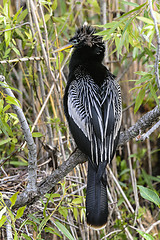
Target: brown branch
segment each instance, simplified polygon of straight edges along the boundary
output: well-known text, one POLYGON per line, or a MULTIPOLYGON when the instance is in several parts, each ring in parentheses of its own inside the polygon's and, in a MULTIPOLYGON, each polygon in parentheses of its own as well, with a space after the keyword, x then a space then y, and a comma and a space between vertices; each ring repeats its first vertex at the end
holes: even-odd
MULTIPOLYGON (((55 185, 62 179, 71 171, 72 171, 74 167, 80 163, 87 161, 87 157, 79 150, 78 149, 69 157, 70 158, 66 161, 60 166, 49 176, 38 184, 37 189, 38 190, 33 193, 34 192, 29 191, 28 186, 18 197, 16 203, 14 206, 15 208, 31 204, 37 200, 46 193, 52 190, 55 185)), ((122 145, 138 135, 143 131, 150 127, 153 123, 157 121, 160 115, 160 110, 158 106, 157 105, 154 109, 147 113, 138 120, 135 125, 134 125, 127 130, 123 132, 121 132, 120 137, 119 145, 122 145)), ((21 109, 15 105, 13 105, 13 107, 19 117, 26 140, 28 136, 29 132, 28 127, 24 127, 24 122, 28 126, 23 113, 21 109), (24 130, 27 129, 26 131, 24 130)), ((0 77, 1 85, 6 93, 14 97, 13 93, 12 92, 9 88, 4 88, 9 86, 5 85, 4 87, 4 77, 2 76, 0 77)), ((31 142, 35 143, 30 139, 30 140, 26 142, 29 142, 28 146, 29 150, 31 146, 31 142)), ((33 165, 34 161, 32 162, 29 156, 30 161, 29 162, 31 167, 33 165)), ((32 177, 28 180, 31 181, 32 177)), ((29 169, 30 172, 33 169, 29 169)), ((30 151, 31 153, 34 151, 30 151)), ((30 136, 31 138, 31 133, 30 136)))
POLYGON ((120 136, 119 145, 122 145, 127 142, 131 139, 134 138, 139 135, 148 128, 151 127, 154 122, 158 122, 157 121, 160 115, 160 109, 157 105, 154 109, 144 115, 137 121, 135 125, 132 126, 127 130, 123 132, 121 132, 120 136))
MULTIPOLYGON (((37 186, 37 191, 36 195, 30 195, 26 189, 18 196, 16 202, 14 206, 14 208, 18 208, 22 206, 29 205, 30 205, 36 201, 41 197, 43 196, 48 192, 52 190, 54 186, 58 184, 59 181, 61 180, 78 165, 78 164, 83 163, 88 160, 87 159, 87 158, 80 150, 76 149, 70 156, 68 160, 66 161, 61 165, 49 176, 45 179, 40 182, 37 186)), ((9 202, 5 202, 9 205, 11 204, 9 202)))
MULTIPOLYGON (((87 161, 87 158, 80 150, 76 149, 70 156, 67 161, 66 161, 61 165, 49 176, 45 179, 40 182, 37 187, 38 188, 37 193, 35 196, 30 196, 28 192, 27 193, 27 189, 18 196, 16 203, 14 206, 15 208, 20 207, 25 205, 29 205, 36 201, 42 196, 44 196, 47 192, 51 191, 56 184, 61 180, 79 164, 84 162, 87 161)), ((127 130, 123 132, 121 132, 120 137, 119 145, 123 145, 131 139, 139 135, 140 131, 144 131, 145 130, 149 127, 155 122, 156 122, 160 115, 160 110, 157 105, 154 109, 147 113, 138 120, 135 125, 134 125, 127 130)))

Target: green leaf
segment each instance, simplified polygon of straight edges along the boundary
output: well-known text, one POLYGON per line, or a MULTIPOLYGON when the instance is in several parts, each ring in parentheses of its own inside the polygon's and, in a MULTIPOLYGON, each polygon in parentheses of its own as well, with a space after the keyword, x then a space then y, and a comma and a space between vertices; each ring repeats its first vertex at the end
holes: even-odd
POLYGON ((24 43, 25 41, 24 36, 21 31, 21 30, 17 28, 16 30, 15 28, 15 31, 19 38, 23 40, 24 43))
POLYGON ((42 133, 38 132, 33 132, 32 135, 32 137, 42 137, 44 135, 42 133))
POLYGON ((150 81, 152 78, 152 74, 148 73, 144 75, 143 74, 143 78, 142 76, 138 81, 137 79, 135 85, 137 85, 141 83, 143 83, 147 81, 150 81))
POLYGON ((142 231, 138 229, 135 230, 145 239, 148 240, 153 240, 156 239, 149 234, 142 231))
POLYGON ((11 29, 11 25, 9 24, 8 24, 5 29, 6 30, 4 34, 5 38, 6 47, 8 47, 11 39, 11 30, 7 30, 10 29, 11 29))
POLYGON ((16 106, 20 107, 19 102, 18 104, 19 101, 14 97, 12 97, 8 95, 6 98, 6 102, 10 104, 16 105, 16 106))
POLYGON ((155 100, 157 104, 158 105, 159 105, 159 101, 157 96, 156 93, 155 89, 154 89, 152 84, 150 82, 149 87, 151 94, 155 100))
POLYGON ((9 12, 10 8, 10 1, 6 0, 3 0, 3 7, 4 5, 3 10, 6 17, 10 17, 10 10, 9 12))
POLYGON ((142 7, 143 9, 143 5, 144 7, 147 3, 146 1, 145 3, 127 12, 120 17, 120 18, 124 18, 125 16, 129 15, 134 12, 140 10, 142 7))
POLYGON ((0 220, 5 213, 6 213, 6 208, 7 210, 6 205, 5 207, 1 209, 0 214, 0 220))
POLYGON ((17 199, 17 197, 19 193, 20 192, 16 192, 15 195, 14 193, 10 199, 11 203, 11 207, 12 209, 12 205, 13 207, 17 199))
POLYGON ((74 238, 68 230, 64 225, 57 221, 55 221, 55 224, 60 231, 70 240, 74 240, 74 238))
POLYGON ((22 9, 22 6, 16 13, 13 17, 13 23, 16 19, 17 20, 18 15, 21 13, 22 9))
POLYGON ((134 73, 136 73, 136 74, 144 76, 142 75, 146 75, 146 72, 142 71, 138 71, 134 73))
POLYGON ((8 133, 10 136, 13 136, 13 134, 12 130, 9 125, 8 125, 6 121, 7 121, 5 118, 5 120, 1 118, 0 119, 0 128, 7 137, 8 137, 8 133))
POLYGON ((122 1, 120 2, 126 5, 137 7, 138 7, 140 6, 136 3, 124 1, 122 1))
POLYGON ((154 189, 151 181, 150 174, 149 176, 143 168, 142 170, 142 175, 147 185, 148 187, 149 185, 149 188, 153 190, 154 189))
POLYGON ((26 207, 27 206, 24 206, 22 207, 17 210, 16 219, 20 219, 18 218, 22 217, 23 214, 26 207))
POLYGON ((20 240, 18 238, 18 234, 15 230, 14 239, 15 240, 20 240))
POLYGON ((37 235, 41 235, 40 234, 48 221, 50 218, 50 216, 46 216, 41 222, 39 226, 39 234, 37 235))
POLYGON ((2 112, 4 103, 3 99, 0 99, 0 114, 2 112))
MULTIPOLYGON (((30 225, 32 225, 35 232, 36 231, 37 233, 37 226, 35 222, 30 220, 27 220, 23 222, 21 226, 21 229, 25 224, 30 225)), ((39 223, 38 222, 38 224, 39 224, 39 223)))
POLYGON ((130 17, 126 23, 125 27, 122 34, 123 35, 126 30, 128 26, 130 26, 131 23, 135 17, 132 17, 131 19, 130 17))
POLYGON ((82 207, 80 213, 81 223, 85 217, 86 212, 86 208, 82 207))
POLYGON ((148 24, 153 24, 153 20, 149 19, 150 18, 142 17, 139 16, 137 17, 136 18, 143 22, 147 23, 148 24))
POLYGON ((27 15, 28 13, 28 9, 26 8, 17 18, 17 23, 19 23, 24 20, 24 19, 27 15))
POLYGON ((77 222, 78 215, 78 211, 76 207, 74 207, 73 210, 73 214, 77 222))
POLYGON ((138 187, 140 191, 140 193, 143 198, 152 202, 158 206, 160 209, 160 199, 157 193, 152 190, 145 187, 141 186, 138 185, 138 187))
POLYGON ((7 216, 3 215, 0 219, 0 229, 3 225, 7 220, 7 216))
POLYGON ((6 138, 8 139, 0 140, 0 146, 1 146, 11 141, 11 138, 6 138))
POLYGON ((56 231, 58 230, 51 227, 45 227, 44 231, 45 229, 45 232, 50 232, 48 233, 54 234, 60 237, 61 239, 62 237, 58 231, 56 231))
POLYGON ((79 198, 75 198, 72 200, 72 204, 78 204, 82 203, 83 200, 82 197, 77 197, 79 198))
POLYGON ((20 55, 20 53, 18 49, 14 47, 12 49, 19 57, 20 55))
POLYGON ((133 58, 134 60, 138 57, 139 49, 140 48, 134 47, 133 52, 133 58))
POLYGON ((62 206, 61 205, 58 209, 59 213, 66 219, 68 214, 68 211, 66 207, 62 206))
POLYGON ((31 238, 26 234, 22 233, 21 236, 22 236, 27 240, 32 240, 32 238, 31 238))
POLYGON ((57 8, 57 0, 54 0, 51 7, 53 11, 57 8))
MULTIPOLYGON (((17 92, 21 94, 22 94, 21 91, 20 91, 17 89, 8 85, 7 83, 0 82, 0 85, 4 88, 8 88, 17 92)), ((9 48, 9 50, 10 50, 10 49, 9 48)), ((17 99, 17 101, 18 101, 18 100, 17 99)))
POLYGON ((134 113, 136 113, 141 105, 145 96, 145 88, 142 88, 139 93, 136 99, 134 110, 134 113))
POLYGON ((16 166, 16 167, 21 166, 28 166, 28 162, 26 161, 27 162, 14 161, 10 161, 10 164, 16 166))

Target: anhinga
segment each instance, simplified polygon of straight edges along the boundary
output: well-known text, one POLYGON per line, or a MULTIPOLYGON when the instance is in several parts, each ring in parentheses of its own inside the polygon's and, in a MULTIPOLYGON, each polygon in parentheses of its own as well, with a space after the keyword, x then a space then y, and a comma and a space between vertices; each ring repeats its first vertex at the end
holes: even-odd
POLYGON ((102 63, 104 57, 105 49, 104 43, 101 36, 95 34, 96 32, 95 28, 87 25, 83 25, 76 32, 74 37, 70 39, 68 44, 55 51, 61 51, 68 48, 74 47, 74 48, 69 65, 69 74, 64 96, 64 109, 71 133, 79 149, 88 156, 88 174, 86 200, 86 216, 88 225, 89 225, 95 228, 101 228, 107 223, 108 211, 107 188, 106 165, 113 159, 116 149, 118 143, 122 116, 121 93, 119 84, 115 81, 114 77, 102 63))

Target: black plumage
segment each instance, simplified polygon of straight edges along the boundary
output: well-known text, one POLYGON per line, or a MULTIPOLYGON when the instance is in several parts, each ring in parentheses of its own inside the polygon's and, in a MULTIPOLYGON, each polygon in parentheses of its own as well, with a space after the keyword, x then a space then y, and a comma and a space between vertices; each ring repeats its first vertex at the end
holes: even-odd
POLYGON ((102 63, 104 57, 105 49, 104 43, 101 36, 95 35, 96 30, 90 26, 83 25, 82 27, 77 30, 74 37, 70 39, 69 44, 59 50, 71 47, 74 47, 69 66, 69 75, 64 97, 64 109, 71 133, 79 149, 88 156, 88 175, 86 201, 86 216, 88 225, 89 225, 95 228, 100 228, 106 224, 108 215, 107 185, 106 168, 107 163, 110 163, 114 156, 118 142, 120 129, 122 112, 120 85, 115 81, 114 77, 102 63))

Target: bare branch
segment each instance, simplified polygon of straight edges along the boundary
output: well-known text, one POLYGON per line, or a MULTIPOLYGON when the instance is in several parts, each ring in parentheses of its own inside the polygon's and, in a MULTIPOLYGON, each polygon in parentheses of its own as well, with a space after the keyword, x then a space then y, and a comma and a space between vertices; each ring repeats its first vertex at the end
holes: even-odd
MULTIPOLYGON (((16 63, 20 62, 33 61, 41 61, 45 59, 42 57, 38 57, 32 56, 30 57, 16 58, 17 59, 4 60, 0 61, 0 64, 5 64, 16 63)), ((55 58, 52 58, 50 59, 55 60, 55 58)))
POLYGON ((77 149, 74 153, 70 155, 69 159, 67 161, 63 162, 63 164, 56 169, 55 169, 53 173, 45 179, 40 182, 37 186, 37 194, 33 196, 30 196, 30 195, 27 190, 26 190, 20 194, 17 198, 17 200, 14 206, 14 208, 20 207, 25 205, 29 205, 33 203, 43 196, 48 192, 52 190, 55 185, 57 185, 60 180, 61 180, 79 164, 84 162, 87 161, 87 157, 79 150, 77 149))
POLYGON ((5 77, 1 75, 0 76, 0 84, 2 87, 5 93, 15 99, 16 103, 16 105, 11 104, 13 108, 16 113, 22 128, 25 139, 27 143, 28 151, 29 149, 28 160, 28 182, 27 189, 28 193, 32 194, 36 193, 37 189, 36 183, 37 179, 37 155, 36 146, 32 137, 29 126, 23 112, 21 107, 20 107, 18 102, 15 97, 13 93, 6 82, 5 81, 5 77))
POLYGON ((150 226, 146 231, 146 233, 150 233, 148 232, 152 231, 152 229, 158 225, 160 225, 160 220, 157 221, 150 226))
MULTIPOLYGON (((30 195, 27 190, 26 190, 19 195, 15 204, 14 207, 20 207, 25 205, 29 205, 36 201, 42 196, 44 196, 47 192, 51 191, 56 184, 61 180, 71 171, 79 164, 84 162, 87 161, 87 158, 80 150, 76 149, 67 160, 61 165, 49 176, 45 179, 40 182, 37 187, 37 194, 33 196, 30 196, 30 195)), ((124 132, 121 132, 119 145, 122 145, 138 135, 140 130, 143 131, 147 128, 149 127, 156 121, 160 115, 160 110, 157 105, 154 109, 147 113, 141 118, 138 120, 136 124, 124 132)), ((133 213, 133 209, 131 206, 131 210, 133 213)))
POLYGON ((149 138, 149 137, 160 125, 160 121, 158 121, 150 130, 143 134, 139 137, 136 138, 136 140, 140 140, 143 141, 147 138, 149 138))
MULTIPOLYGON (((60 166, 49 176, 41 182, 38 185, 34 195, 31 195, 29 191, 28 192, 28 188, 18 196, 16 203, 14 207, 18 207, 31 204, 37 200, 46 193, 52 190, 55 185, 62 179, 80 163, 87 161, 87 157, 79 150, 78 149, 69 157, 70 158, 66 161, 60 166)), ((140 131, 144 131, 145 130, 149 127, 155 122, 157 121, 160 115, 160 110, 157 105, 154 109, 147 113, 136 122, 136 124, 131 127, 127 130, 123 132, 121 132, 120 137, 119 145, 122 145, 138 135, 140 131)), ((13 105, 13 107, 19 117, 20 122, 25 136, 26 141, 27 141, 30 154, 29 159, 29 174, 33 175, 33 173, 34 173, 36 177, 36 151, 34 142, 30 132, 29 127, 27 123, 21 108, 16 106, 17 105, 13 105)), ((8 86, 4 83, 4 79, 2 75, 0 79, 1 83, 1 84, 4 89, 5 93, 9 94, 9 95, 14 97, 12 91, 8 88, 5 87, 8 86)), ((33 179, 32 175, 29 179, 29 180, 33 179)), ((35 180, 37 178, 34 178, 34 182, 35 180)))
POLYGON ((123 132, 121 132, 120 136, 119 145, 122 145, 127 142, 131 139, 134 138, 139 135, 141 131, 145 131, 147 128, 151 127, 153 123, 157 121, 160 115, 160 109, 157 105, 154 109, 144 115, 137 121, 135 125, 132 126, 127 130, 123 132))

